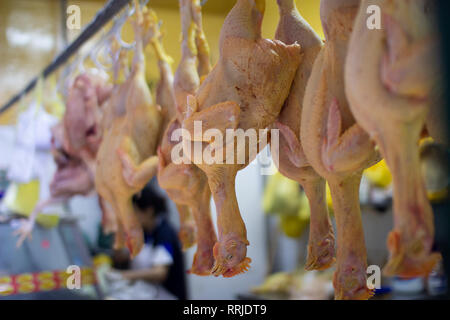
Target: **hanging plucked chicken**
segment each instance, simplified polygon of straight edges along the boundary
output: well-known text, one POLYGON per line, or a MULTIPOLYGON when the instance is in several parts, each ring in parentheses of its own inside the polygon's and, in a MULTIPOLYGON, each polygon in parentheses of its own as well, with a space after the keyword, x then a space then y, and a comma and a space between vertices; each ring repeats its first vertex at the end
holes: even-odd
MULTIPOLYGON (((356 119, 378 145, 392 173, 394 190, 394 230, 389 234, 388 245, 391 255, 390 260, 384 270, 385 275, 395 275, 407 277, 427 275, 439 259, 439 254, 432 252, 434 237, 433 215, 421 174, 418 142, 432 104, 437 101, 439 73, 439 48, 437 29, 433 17, 435 4, 429 0, 401 1, 384 0, 376 1, 363 0, 355 25, 355 29, 350 42, 345 74, 346 90, 351 109, 356 119), (381 29, 368 30, 366 23, 366 9, 374 3, 381 8, 381 29)), ((434 123, 428 123, 431 128, 434 123)))
POLYGON ((140 251, 144 243, 143 230, 135 213, 132 202, 133 195, 140 191, 145 185, 156 173, 158 162, 156 151, 162 123, 161 108, 154 102, 145 78, 145 63, 144 48, 155 35, 150 25, 157 23, 145 8, 141 9, 136 0, 136 18, 133 22, 136 46, 134 53, 132 68, 128 77, 119 90, 121 96, 117 98, 120 104, 116 106, 115 115, 110 123, 110 127, 105 130, 100 148, 97 155, 95 184, 99 194, 112 208, 117 218, 118 226, 118 233, 115 246, 120 247, 126 245, 132 257, 136 256, 140 251))
POLYGON ((158 174, 158 180, 161 187, 165 189, 171 199, 176 203, 180 218, 180 230, 179 235, 184 250, 198 243, 192 266, 188 272, 199 275, 209 275, 214 264, 213 247, 217 240, 210 213, 210 202, 211 194, 206 176, 199 168, 192 164, 176 161, 181 159, 172 159, 172 151, 178 143, 173 137, 175 130, 181 129, 181 119, 183 119, 188 94, 195 94, 200 84, 200 79, 208 74, 210 70, 209 55, 209 50, 203 33, 201 21, 201 8, 198 0, 180 0, 180 10, 182 29, 182 57, 175 74, 174 91, 176 99, 176 113, 164 134, 159 151, 160 163, 158 174))
POLYGON ((316 172, 326 179, 330 187, 337 227, 337 265, 333 281, 336 299, 367 299, 373 294, 366 286, 366 271, 367 267, 366 252, 359 200, 359 187, 363 170, 374 164, 380 159, 375 149, 375 145, 364 130, 356 122, 350 110, 344 90, 344 66, 348 43, 360 0, 322 0, 320 10, 321 19, 326 38, 325 43, 314 63, 304 96, 301 126, 301 139, 307 159, 316 172))
POLYGON ((300 60, 300 47, 296 44, 288 46, 279 41, 261 38, 261 25, 265 7, 265 0, 238 0, 226 18, 221 31, 219 47, 220 53, 219 61, 206 78, 195 95, 188 96, 187 111, 182 125, 188 134, 183 138, 185 147, 195 151, 195 144, 201 143, 201 150, 212 150, 217 155, 222 154, 223 161, 214 161, 210 164, 203 160, 203 152, 189 155, 192 161, 205 172, 216 205, 217 215, 218 238, 213 251, 215 262, 212 272, 215 276, 231 277, 248 269, 251 260, 247 256, 248 241, 244 222, 240 214, 235 193, 235 178, 238 171, 244 168, 255 158, 258 151, 266 145, 260 141, 259 129, 266 129, 275 121, 287 96, 300 60), (225 141, 220 142, 207 137, 199 137, 194 131, 195 122, 200 123, 202 133, 212 128, 224 138, 226 129, 254 129, 256 133, 256 144, 259 144, 259 150, 245 142, 236 144, 234 140, 227 146, 225 141), (244 159, 238 163, 237 159, 244 159))
POLYGON ((281 131, 279 148, 273 148, 274 153, 273 157, 281 174, 300 183, 305 191, 309 201, 311 212, 307 262, 305 268, 309 270, 323 270, 331 266, 335 261, 334 233, 329 216, 326 202, 325 179, 316 173, 306 159, 300 139, 300 128, 302 116, 303 101, 306 85, 311 73, 313 64, 323 45, 322 41, 310 26, 300 15, 293 0, 277 0, 280 13, 280 19, 276 33, 275 38, 287 44, 298 42, 302 49, 302 60, 297 71, 290 93, 274 126, 281 131))

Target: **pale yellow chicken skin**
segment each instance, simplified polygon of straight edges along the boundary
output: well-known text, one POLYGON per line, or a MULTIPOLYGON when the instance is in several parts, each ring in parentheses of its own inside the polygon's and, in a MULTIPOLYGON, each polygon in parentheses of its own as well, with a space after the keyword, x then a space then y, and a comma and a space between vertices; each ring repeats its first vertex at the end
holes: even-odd
POLYGON ((373 294, 366 286, 366 271, 367 265, 366 252, 359 201, 359 186, 363 170, 376 163, 379 159, 374 143, 355 121, 349 107, 344 90, 344 68, 348 42, 359 5, 359 0, 322 0, 320 9, 321 19, 326 38, 325 43, 316 60, 305 92, 301 126, 301 139, 307 159, 316 172, 328 181, 330 188, 337 227, 337 251, 336 258, 337 264, 333 281, 336 299, 367 299, 373 294))
POLYGON ((110 126, 105 132, 97 157, 96 166, 96 188, 98 192, 112 207, 118 220, 118 235, 116 239, 116 247, 127 246, 132 257, 136 256, 140 251, 144 241, 142 228, 135 214, 132 202, 132 196, 142 189, 149 180, 156 174, 158 159, 156 152, 162 121, 161 109, 153 100, 145 78, 145 58, 143 50, 148 41, 144 41, 147 32, 146 27, 147 20, 142 16, 142 12, 137 10, 137 20, 134 25, 136 45, 132 69, 128 79, 121 85, 122 99, 123 105, 117 107, 126 111, 123 115, 119 114, 114 117, 110 126))
POLYGON ((313 64, 324 43, 310 26, 301 16, 296 8, 294 0, 277 0, 280 13, 280 18, 275 37, 287 44, 298 42, 302 48, 302 61, 298 69, 289 95, 274 127, 280 130, 279 150, 274 149, 278 154, 273 157, 281 174, 298 182, 303 188, 308 198, 311 210, 311 214, 307 261, 305 266, 305 270, 324 270, 331 266, 335 260, 334 233, 328 212, 325 189, 325 180, 315 172, 306 159, 300 139, 300 128, 303 105, 303 99, 307 82, 311 73, 313 64))
POLYGON ((211 195, 205 174, 193 164, 173 163, 172 151, 178 142, 171 139, 174 131, 182 128, 179 119, 183 118, 182 110, 186 110, 186 100, 188 94, 195 94, 200 84, 200 78, 207 75, 211 69, 209 59, 209 49, 203 31, 201 21, 201 9, 199 0, 180 0, 180 12, 182 28, 182 58, 175 74, 174 89, 177 104, 176 113, 164 133, 159 151, 159 161, 158 180, 161 187, 165 189, 171 199, 176 203, 180 218, 180 229, 179 236, 184 250, 198 243, 192 266, 188 272, 199 275, 210 275, 214 263, 213 252, 213 246, 217 240, 210 213, 210 201, 211 195))
MULTIPOLYGON (((208 147, 210 140, 206 141, 194 136, 194 125, 196 121, 201 121, 202 132, 214 129, 225 136, 226 129, 256 129, 256 141, 260 141, 259 129, 266 129, 275 121, 287 96, 300 60, 300 47, 296 44, 288 46, 281 42, 261 38, 261 26, 265 5, 265 0, 238 0, 226 18, 221 31, 220 42, 220 57, 218 62, 206 78, 195 95, 188 97, 188 107, 183 127, 188 133, 184 140, 185 148, 201 142, 203 150, 208 147)), ((249 144, 230 145, 234 152, 226 152, 226 144, 218 146, 216 152, 223 152, 223 162, 208 164, 191 153, 190 158, 206 175, 216 205, 217 215, 218 239, 213 251, 215 262, 212 272, 215 276, 231 277, 248 269, 251 260, 247 256, 248 241, 244 222, 240 214, 235 192, 235 178, 238 171, 246 167, 256 156, 256 151, 249 155, 249 144), (244 163, 236 163, 241 155, 245 155, 244 163), (228 156, 236 164, 225 164, 228 156), (236 158, 232 159, 232 153, 236 158)), ((259 149, 264 148, 264 142, 259 149)))
POLYGON ((388 245, 391 255, 390 259, 384 270, 385 275, 395 275, 407 277, 428 275, 439 258, 439 254, 431 252, 434 238, 434 230, 432 210, 428 200, 420 168, 418 141, 432 103, 436 100, 435 91, 439 74, 437 66, 439 59, 436 28, 433 15, 433 1, 421 0, 403 0, 399 1, 385 0, 372 1, 364 0, 355 23, 355 29, 350 42, 345 76, 347 96, 356 119, 378 145, 393 175, 394 196, 394 230, 389 234, 388 245), (367 30, 367 7, 374 4, 381 8, 381 29, 367 30))

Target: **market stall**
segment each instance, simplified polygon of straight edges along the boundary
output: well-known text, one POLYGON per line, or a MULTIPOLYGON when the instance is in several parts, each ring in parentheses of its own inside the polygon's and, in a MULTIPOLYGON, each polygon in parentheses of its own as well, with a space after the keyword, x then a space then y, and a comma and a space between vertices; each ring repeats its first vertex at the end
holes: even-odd
POLYGON ((1 28, 6 36, 0 39, 2 53, 0 107, 0 299, 135 299, 146 300, 199 299, 279 299, 310 300, 427 299, 448 297, 449 156, 446 85, 445 24, 438 25, 441 2, 372 0, 268 0, 206 1, 194 0, 24 1, 0 3, 1 28))

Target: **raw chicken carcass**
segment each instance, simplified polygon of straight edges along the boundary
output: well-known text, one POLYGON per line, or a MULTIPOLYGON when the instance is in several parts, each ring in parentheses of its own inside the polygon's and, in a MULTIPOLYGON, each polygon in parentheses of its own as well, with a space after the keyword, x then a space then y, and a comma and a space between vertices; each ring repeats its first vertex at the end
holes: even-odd
MULTIPOLYGON (((31 237, 37 215, 45 208, 52 204, 65 202, 75 195, 87 195, 93 191, 94 187, 93 180, 96 154, 102 137, 101 124, 101 119, 103 112, 103 103, 109 99, 112 89, 103 77, 92 72, 79 75, 74 79, 67 98, 66 110, 64 116, 63 121, 52 129, 52 151, 57 167, 50 188, 50 198, 37 204, 26 221, 22 221, 21 225, 15 234, 19 236, 17 244, 19 247, 27 237, 31 237)), ((109 211, 103 209, 103 214, 106 232, 111 230, 111 224, 106 222, 111 215, 109 211)))
POLYGON ((432 210, 428 200, 420 169, 418 141, 425 122, 430 105, 435 99, 439 71, 437 66, 439 59, 437 34, 433 15, 433 1, 424 0, 400 1, 386 0, 373 1, 363 0, 349 47, 345 77, 347 94, 351 109, 357 120, 377 143, 393 175, 394 195, 394 229, 389 235, 387 243, 391 254, 390 260, 384 270, 385 275, 395 275, 407 277, 428 275, 439 258, 439 254, 431 252, 434 238, 434 231, 432 210), (367 16, 366 11, 368 6, 373 4, 378 5, 382 12, 381 29, 369 30, 366 24, 367 16))
POLYGON ((300 138, 300 129, 303 100, 305 89, 315 60, 323 44, 319 37, 305 20, 301 16, 296 8, 294 0, 278 0, 280 19, 275 38, 289 44, 297 42, 301 45, 303 58, 297 72, 288 97, 275 125, 281 132, 278 153, 274 158, 280 160, 276 164, 281 174, 301 184, 308 198, 311 211, 310 230, 307 261, 305 268, 309 270, 322 270, 331 266, 335 262, 334 233, 328 212, 326 201, 325 180, 315 172, 308 162, 304 154, 300 138))
MULTIPOLYGON (((181 127, 177 118, 178 114, 177 101, 181 101, 186 100, 185 88, 193 88, 192 94, 198 87, 198 77, 195 68, 197 61, 196 57, 195 34, 193 27, 191 0, 180 1, 180 10, 182 34, 182 57, 176 72, 174 82, 171 86, 166 88, 171 90, 172 95, 177 98, 171 101, 167 101, 169 110, 173 110, 169 124, 164 130, 159 151, 160 163, 159 161, 158 179, 160 186, 167 191, 169 196, 177 205, 177 209, 179 213, 180 223, 179 239, 180 239, 184 251, 196 244, 196 230, 194 218, 191 212, 183 200, 183 195, 188 191, 186 195, 190 201, 191 197, 188 190, 187 184, 180 184, 184 179, 183 173, 192 170, 191 166, 182 164, 176 165, 172 163, 171 155, 172 149, 175 144, 171 139, 173 132, 181 127)), ((190 180, 187 176, 185 180, 190 180)))
MULTIPOLYGON (((156 152, 162 120, 161 110, 159 106, 155 104, 145 78, 145 63, 144 48, 150 39, 148 32, 154 33, 152 29, 148 31, 150 23, 158 23, 148 15, 144 16, 146 7, 142 12, 139 5, 136 1, 136 14, 137 18, 134 24, 136 45, 131 73, 119 91, 123 96, 117 98, 123 105, 116 108, 126 110, 124 115, 118 114, 113 118, 110 127, 105 130, 100 148, 97 155, 95 183, 98 192, 111 206, 118 220, 118 228, 123 230, 125 234, 118 234, 117 239, 124 239, 132 257, 136 256, 140 251, 143 245, 143 231, 133 207, 132 200, 133 195, 140 191, 145 185, 156 173, 158 162, 156 152)), ((116 246, 120 246, 121 242, 116 242, 116 246)))
POLYGON ((100 143, 102 134, 100 126, 102 114, 101 105, 109 98, 112 88, 102 76, 91 73, 84 73, 77 76, 74 80, 69 90, 66 106, 66 110, 63 118, 65 134, 64 146, 65 150, 71 154, 86 156, 87 159, 94 159, 100 143))
POLYGON ((217 276, 231 277, 248 269, 251 259, 246 256, 248 243, 245 225, 240 214, 235 192, 235 178, 238 171, 244 168, 255 158, 258 151, 266 146, 259 131, 267 128, 274 123, 288 94, 300 60, 300 47, 296 44, 288 46, 277 40, 272 41, 261 37, 261 25, 265 7, 265 0, 239 0, 225 19, 220 36, 220 54, 219 61, 202 83, 195 96, 188 96, 187 110, 183 124, 185 131, 183 142, 185 150, 196 150, 198 143, 202 151, 186 155, 205 172, 215 203, 217 211, 218 240, 213 249, 215 263, 212 273, 217 276), (194 134, 194 124, 199 122, 203 133, 212 128, 218 136, 225 137, 225 129, 254 129, 255 138, 252 146, 243 139, 236 144, 232 141, 223 143, 194 134), (213 149, 216 157, 222 155, 222 161, 203 161, 202 152, 213 149))
POLYGON ((27 219, 22 221, 20 227, 13 233, 18 236, 17 246, 20 247, 27 237, 31 238, 32 231, 34 227, 37 216, 41 211, 50 205, 67 201, 72 197, 76 195, 81 195, 86 196, 94 191, 94 184, 93 177, 86 164, 81 159, 66 152, 63 147, 64 137, 64 128, 62 123, 60 123, 52 128, 52 153, 57 166, 57 170, 54 175, 50 187, 50 198, 37 204, 27 219))
POLYGON ((325 43, 316 60, 305 92, 301 125, 301 141, 307 158, 313 169, 329 182, 337 226, 337 266, 333 281, 336 299, 368 299, 372 294, 366 284, 366 253, 359 201, 359 186, 363 170, 380 160, 374 144, 356 122, 349 108, 344 89, 344 66, 349 38, 360 0, 322 0, 320 9, 321 19, 326 38, 325 43))
MULTIPOLYGON (((171 199, 176 203, 180 218, 180 228, 179 237, 185 250, 197 243, 197 247, 190 273, 201 275, 209 275, 214 264, 213 247, 217 240, 210 214, 210 201, 211 195, 206 176, 199 168, 192 164, 182 163, 173 163, 172 158, 172 152, 177 143, 172 138, 174 131, 181 128, 178 118, 182 118, 183 114, 179 114, 171 122, 164 134, 159 152, 160 164, 158 172, 158 180, 161 187, 165 189, 171 199)), ((210 69, 209 64, 209 56, 202 55, 202 59, 199 58, 201 49, 198 44, 204 36, 201 27, 201 10, 197 0, 180 0, 180 12, 182 24, 182 57, 176 73, 174 89, 178 102, 184 104, 176 109, 184 111, 187 97, 186 90, 191 90, 190 94, 195 94, 200 84, 200 76, 205 75, 197 72, 206 72, 210 69), (189 32, 193 26, 197 26, 195 32, 189 32), (195 18, 200 20, 194 25, 193 22, 195 18), (195 67, 196 61, 199 65, 196 71, 195 67), (201 39, 195 43, 195 39, 201 39)), ((208 45, 202 44, 203 48, 208 45)))

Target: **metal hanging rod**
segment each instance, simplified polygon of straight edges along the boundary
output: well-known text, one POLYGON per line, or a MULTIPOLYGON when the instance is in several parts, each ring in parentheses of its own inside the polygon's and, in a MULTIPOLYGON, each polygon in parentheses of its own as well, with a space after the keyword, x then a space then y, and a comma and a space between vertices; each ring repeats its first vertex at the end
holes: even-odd
POLYGON ((129 0, 109 0, 105 7, 99 11, 93 20, 87 25, 79 36, 61 53, 37 76, 32 80, 29 83, 25 88, 14 96, 4 105, 0 109, 0 114, 4 112, 10 108, 26 94, 32 90, 36 85, 40 77, 45 79, 62 65, 75 53, 79 50, 82 45, 94 35, 131 1, 129 0))

